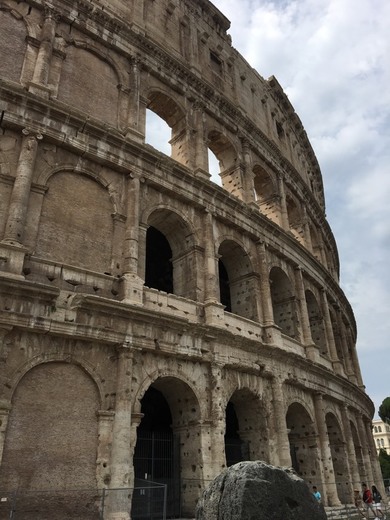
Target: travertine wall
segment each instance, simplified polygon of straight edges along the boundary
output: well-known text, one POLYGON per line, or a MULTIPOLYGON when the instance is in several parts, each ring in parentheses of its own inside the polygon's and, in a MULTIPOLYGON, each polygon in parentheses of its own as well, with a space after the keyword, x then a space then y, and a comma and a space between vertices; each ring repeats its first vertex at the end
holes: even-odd
MULTIPOLYGON (((250 459, 293 466, 309 483, 320 487, 327 505, 351 501, 353 485, 366 479, 379 485, 380 473, 371 456, 375 452, 370 427, 374 406, 364 391, 355 345, 356 329, 352 310, 338 284, 338 257, 334 239, 326 219, 321 173, 303 126, 276 79, 263 80, 231 46, 228 20, 208 1, 149 0, 126 2, 15 2, 8 0, 0 2, 0 126, 0 341, 1 452, 0 489, 93 489, 133 487, 137 442, 142 433, 165 428, 180 441, 176 475, 181 492, 177 509, 191 517, 201 488, 229 463, 227 431, 250 459), (164 119, 171 129, 171 158, 145 143, 147 109, 164 119), (217 156, 220 166, 221 187, 210 180, 208 149, 217 156), (170 418, 158 416, 157 394, 170 410, 170 418), (153 275, 146 285, 146 265, 153 275)), ((111 502, 106 517, 128 518, 130 506, 111 502)))

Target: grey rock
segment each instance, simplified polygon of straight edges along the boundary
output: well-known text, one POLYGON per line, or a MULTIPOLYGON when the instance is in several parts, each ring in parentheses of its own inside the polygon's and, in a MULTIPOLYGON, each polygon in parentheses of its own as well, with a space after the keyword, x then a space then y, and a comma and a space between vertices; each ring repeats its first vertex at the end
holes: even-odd
POLYGON ((229 468, 216 477, 204 492, 197 505, 196 512, 196 520, 326 520, 327 518, 324 507, 316 501, 304 480, 297 476, 293 470, 272 466, 260 461, 253 462, 241 462, 229 468))

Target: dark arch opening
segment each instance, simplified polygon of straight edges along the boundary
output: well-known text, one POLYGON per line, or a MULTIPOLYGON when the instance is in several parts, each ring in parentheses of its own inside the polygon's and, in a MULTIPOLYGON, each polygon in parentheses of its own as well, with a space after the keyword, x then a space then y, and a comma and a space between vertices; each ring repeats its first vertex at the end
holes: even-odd
POLYGON ((221 303, 225 306, 225 310, 232 313, 230 288, 229 277, 227 271, 222 261, 223 260, 219 260, 219 279, 220 295, 220 299, 221 303))
MULTIPOLYGON (((141 411, 143 417, 137 431, 137 440, 133 458, 135 482, 144 485, 140 480, 148 480, 154 482, 162 483, 167 485, 167 515, 171 518, 177 517, 177 513, 180 508, 180 475, 179 438, 172 433, 172 417, 170 407, 163 394, 155 388, 150 387, 145 394, 141 401, 141 411)), ((138 486, 134 491, 132 506, 132 518, 137 519, 145 518, 145 497, 141 494, 145 491, 138 486)), ((153 500, 149 503, 150 511, 150 518, 157 518, 161 511, 160 497, 153 500)))
POLYGON ((145 275, 145 286, 169 293, 173 293, 173 269, 171 260, 172 256, 172 251, 168 241, 162 233, 152 226, 149 226, 146 236, 146 252, 145 275))
POLYGON ((239 423, 233 402, 229 401, 226 408, 226 419, 225 442, 225 451, 227 468, 241 461, 250 459, 247 450, 247 444, 242 441, 239 434, 239 423))

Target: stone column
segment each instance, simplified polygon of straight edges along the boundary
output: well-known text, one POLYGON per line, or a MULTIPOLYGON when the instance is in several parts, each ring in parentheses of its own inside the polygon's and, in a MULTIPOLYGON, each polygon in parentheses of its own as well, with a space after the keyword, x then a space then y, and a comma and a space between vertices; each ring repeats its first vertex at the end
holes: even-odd
POLYGON ((57 23, 60 17, 59 13, 54 10, 51 6, 46 5, 44 12, 45 16, 41 33, 41 40, 39 49, 32 80, 29 90, 39 95, 45 94, 48 98, 50 91, 47 87, 49 79, 50 68, 57 23))
POLYGON ((12 191, 7 221, 5 228, 5 234, 3 242, 10 244, 22 246, 23 242, 23 237, 27 215, 28 204, 34 169, 38 147, 38 141, 42 139, 41 134, 34 134, 24 128, 23 135, 18 162, 16 171, 16 175, 12 191))
POLYGON ((146 108, 145 106, 141 108, 140 88, 141 80, 141 64, 140 60, 136 58, 132 58, 130 61, 130 66, 131 70, 129 79, 130 85, 128 92, 128 117, 125 132, 126 136, 131 136, 132 140, 134 137, 134 132, 145 137, 145 116, 142 118, 142 112, 145 112, 146 108))
POLYGON ((102 489, 110 482, 110 448, 112 428, 115 413, 112 411, 101 410, 97 412, 98 422, 98 435, 97 458, 96 462, 97 468, 96 475, 97 473, 97 481, 98 489, 102 489))
POLYGON ((356 350, 356 347, 354 339, 353 339, 351 330, 348 327, 346 331, 347 336, 347 340, 349 345, 352 357, 352 363, 355 376, 359 387, 364 390, 365 388, 362 377, 358 358, 356 350))
POLYGON ((337 489, 334 472, 333 463, 329 440, 327 430, 324 408, 323 399, 321 393, 316 393, 314 396, 314 405, 316 424, 319 436, 321 456, 321 472, 324 478, 323 485, 323 489, 326 494, 327 500, 327 505, 332 506, 340 505, 340 501, 338 497, 337 489))
POLYGON ((141 181, 140 172, 133 171, 127 178, 127 210, 125 228, 125 239, 123 249, 124 249, 123 274, 122 280, 123 284, 123 300, 135 304, 142 304, 143 286, 143 280, 138 276, 139 246, 139 218, 140 196, 140 185, 141 181))
POLYGON ((205 486, 226 468, 225 441, 224 437, 226 429, 226 412, 223 391, 222 377, 223 365, 216 362, 211 362, 209 370, 209 381, 208 386, 210 398, 208 409, 208 416, 199 426, 201 450, 202 478, 205 486))
MULTIPOLYGON (((358 487, 360 490, 360 477, 359 470, 356 458, 356 455, 350 423, 348 408, 346 404, 342 405, 342 419, 344 434, 346 441, 348 457, 350 471, 350 475, 352 486, 352 493, 354 488, 358 487)), ((351 499, 352 501, 352 494, 351 499)))
MULTIPOLYGON (((6 343, 6 337, 8 333, 12 330, 12 327, 3 327, 3 325, 0 329, 0 385, 3 390, 7 381, 6 376, 6 366, 8 355, 9 348, 7 348, 6 343)), ((0 467, 1 464, 4 447, 5 440, 9 414, 11 408, 11 403, 4 397, 0 399, 0 467)))
POLYGON ((280 200, 280 209, 281 227, 286 231, 290 230, 289 229, 289 224, 287 206, 286 197, 284 187, 284 181, 282 176, 279 172, 277 175, 278 187, 278 192, 280 200))
POLYGON ((345 366, 345 370, 348 377, 352 383, 357 384, 357 379, 354 372, 352 361, 349 351, 344 322, 343 322, 341 309, 337 307, 337 322, 340 336, 340 340, 342 348, 344 358, 345 366))
POLYGON ((262 324, 265 331, 265 341, 269 343, 273 343, 275 339, 275 335, 279 332, 274 322, 270 282, 269 273, 269 265, 267 256, 266 245, 263 241, 258 241, 256 245, 259 262, 260 282, 260 293, 262 313, 263 322, 262 324))
MULTIPOLYGON (((244 194, 243 198, 245 202, 250 203, 255 203, 255 199, 254 176, 252 168, 251 152, 248 140, 243 137, 241 137, 243 160, 244 167, 243 169, 244 183, 244 194)), ((257 204, 256 206, 257 210, 258 208, 257 204)))
POLYGON ((358 431, 362 450, 363 459, 364 463, 365 475, 367 482, 367 484, 370 488, 372 481, 373 483, 372 463, 370 455, 370 451, 366 432, 363 417, 361 413, 357 413, 356 415, 358 431))
POLYGON ((342 366, 340 361, 338 358, 333 331, 329 309, 327 297, 324 287, 321 291, 321 308, 324 319, 326 339, 333 368, 336 374, 341 375, 343 374, 342 366))
POLYGON ((125 343, 117 348, 117 376, 115 410, 115 414, 113 422, 110 464, 111 476, 108 495, 107 507, 108 513, 105 517, 111 520, 130 520, 131 495, 130 489, 133 485, 132 474, 133 476, 133 463, 131 453, 131 391, 133 354, 128 343, 125 343))
POLYGON ((274 419, 278 443, 278 459, 277 463, 281 466, 286 467, 291 467, 292 462, 290 452, 290 446, 286 421, 286 412, 283 391, 283 382, 277 377, 272 378, 272 400, 274 419))
POLYGON ((193 108, 193 125, 194 129, 193 146, 194 153, 193 166, 195 174, 209 179, 210 177, 208 159, 208 154, 207 139, 205 133, 205 127, 203 106, 198 103, 194 103, 193 108))
POLYGON ((204 268, 205 304, 205 316, 207 324, 218 324, 224 313, 223 305, 220 302, 220 298, 218 261, 215 250, 215 243, 213 225, 213 216, 211 212, 207 210, 206 211, 203 218, 204 242, 204 268))
POLYGON ((305 349, 307 358, 313 361, 318 361, 319 357, 318 349, 314 343, 312 337, 311 333, 309 316, 308 312, 304 286, 303 279, 302 270, 298 265, 295 269, 295 279, 296 291, 297 295, 300 314, 301 331, 303 343, 305 345, 305 349))
POLYGON ((313 251, 313 248, 311 238, 309 222, 309 219, 307 215, 307 211, 305 206, 303 206, 303 219, 302 224, 303 222, 303 228, 305 244, 306 248, 310 250, 311 251, 313 251))

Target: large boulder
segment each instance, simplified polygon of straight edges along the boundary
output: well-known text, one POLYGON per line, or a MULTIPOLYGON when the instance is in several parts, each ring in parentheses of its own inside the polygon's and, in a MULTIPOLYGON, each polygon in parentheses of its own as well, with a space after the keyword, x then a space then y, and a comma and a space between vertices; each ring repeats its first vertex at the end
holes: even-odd
POLYGON ((275 467, 260 461, 253 462, 241 462, 227 469, 212 481, 197 504, 196 513, 196 520, 326 520, 327 516, 322 505, 317 502, 305 482, 290 469, 275 467))

